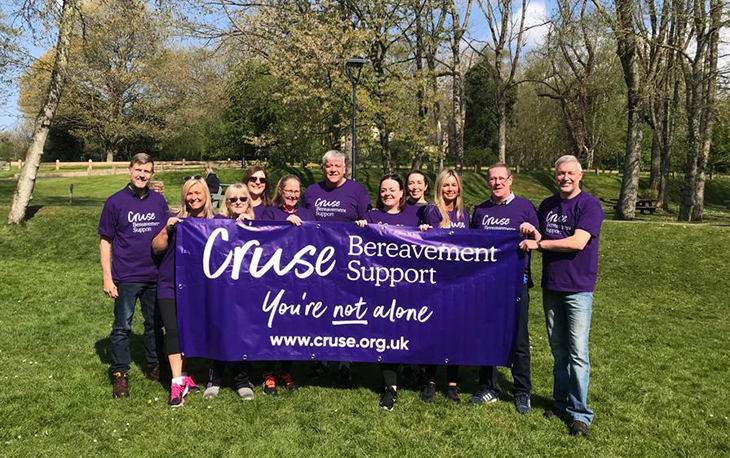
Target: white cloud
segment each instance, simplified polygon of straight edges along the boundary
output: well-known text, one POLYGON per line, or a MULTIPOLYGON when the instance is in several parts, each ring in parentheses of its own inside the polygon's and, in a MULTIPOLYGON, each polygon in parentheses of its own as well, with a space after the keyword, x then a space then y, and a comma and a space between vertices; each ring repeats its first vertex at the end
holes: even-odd
MULTIPOLYGON (((547 35, 549 27, 547 23, 548 17, 548 12, 545 3, 539 2, 528 3, 525 15, 525 22, 524 43, 526 48, 529 49, 539 46, 543 43, 547 35)), ((516 28, 519 24, 522 13, 522 7, 512 17, 512 21, 516 28)))

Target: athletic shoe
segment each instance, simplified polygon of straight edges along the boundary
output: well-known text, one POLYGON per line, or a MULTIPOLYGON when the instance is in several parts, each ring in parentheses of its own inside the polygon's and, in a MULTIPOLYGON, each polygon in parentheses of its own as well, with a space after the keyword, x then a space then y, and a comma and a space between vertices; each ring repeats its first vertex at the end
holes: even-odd
POLYGON ((237 392, 241 400, 252 400, 254 397, 254 393, 253 391, 250 387, 246 386, 238 389, 237 392))
POLYGON ((188 395, 189 394, 194 394, 200 391, 199 387, 195 384, 192 378, 186 375, 184 376, 183 377, 183 381, 182 385, 184 388, 184 396, 188 395))
POLYGON ((114 372, 112 375, 113 398, 129 397, 128 384, 128 377, 126 373, 120 372, 114 372))
POLYGON ((516 393, 514 396, 514 401, 515 407, 518 413, 523 414, 528 413, 531 409, 531 402, 529 393, 516 393))
POLYGON ((214 398, 215 397, 219 394, 220 386, 211 385, 206 388, 203 394, 203 398, 208 399, 214 398))
POLYGON ((320 361, 315 361, 312 366, 309 374, 307 375, 311 379, 316 379, 321 377, 325 375, 329 371, 329 367, 325 364, 320 361))
POLYGON ((480 405, 484 403, 492 403, 496 402, 498 398, 496 392, 489 388, 480 388, 474 395, 470 400, 471 404, 480 405))
POLYGON ((275 378, 272 374, 268 374, 264 376, 263 389, 264 394, 270 395, 274 396, 278 394, 275 378))
POLYGON ((185 388, 181 385, 174 383, 171 386, 171 391, 170 398, 168 404, 170 407, 175 408, 182 406, 184 403, 184 394, 185 388))
POLYGON ((280 384, 284 386, 285 387, 287 391, 296 391, 299 387, 294 383, 293 379, 290 374, 287 373, 280 376, 280 384))
POLYGON ((588 439, 589 433, 588 424, 581 421, 576 420, 572 424, 570 432, 571 435, 584 437, 588 439))
POLYGON ((461 400, 459 396, 459 391, 458 386, 454 385, 450 385, 447 387, 446 394, 446 398, 451 401, 457 404, 458 404, 462 401, 461 400))
POLYGON ((390 386, 386 386, 383 394, 380 401, 380 407, 391 412, 397 402, 397 391, 390 386))
POLYGON ((429 403, 433 401, 436 391, 435 382, 428 382, 421 392, 421 399, 425 402, 429 403))
POLYGON ((339 380, 338 384, 340 388, 350 388, 352 385, 351 372, 349 367, 344 365, 339 367, 339 380))

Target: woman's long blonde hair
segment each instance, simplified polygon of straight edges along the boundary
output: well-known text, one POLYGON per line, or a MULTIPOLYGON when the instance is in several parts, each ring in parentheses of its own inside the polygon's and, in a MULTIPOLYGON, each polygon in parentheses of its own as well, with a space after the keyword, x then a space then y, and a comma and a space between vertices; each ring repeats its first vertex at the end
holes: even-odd
POLYGON ((227 218, 232 218, 228 208, 228 199, 233 193, 234 190, 241 190, 248 200, 247 201, 247 209, 245 213, 247 219, 254 220, 254 215, 253 208, 251 205, 251 197, 246 185, 241 183, 236 183, 231 185, 226 189, 225 196, 223 204, 220 209, 219 214, 227 218))
POLYGON ((464 205, 462 196, 463 192, 462 182, 457 172, 452 169, 446 169, 439 173, 436 180, 434 195, 434 202, 440 212, 442 220, 441 219, 440 228, 451 228, 451 220, 444 201, 442 187, 445 181, 449 177, 454 177, 457 183, 459 191, 454 204, 454 209, 456 210, 457 220, 460 220, 463 216, 464 205))
POLYGON ((192 178, 186 181, 185 181, 181 189, 181 204, 177 212, 177 216, 182 218, 190 216, 185 200, 187 194, 194 185, 201 184, 203 188, 205 198, 205 202, 201 217, 206 218, 213 218, 214 215, 210 192, 206 182, 203 178, 192 178))

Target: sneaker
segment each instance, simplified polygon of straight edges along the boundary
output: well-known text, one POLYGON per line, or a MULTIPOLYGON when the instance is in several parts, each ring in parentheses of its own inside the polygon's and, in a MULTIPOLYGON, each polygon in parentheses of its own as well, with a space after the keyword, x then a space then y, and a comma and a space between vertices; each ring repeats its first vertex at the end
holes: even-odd
POLYGON ((170 398, 168 404, 170 407, 175 408, 182 406, 184 403, 184 394, 185 388, 181 385, 174 383, 171 386, 171 391, 170 398))
POLYGON ((241 400, 253 400, 254 398, 254 394, 253 390, 249 387, 245 386, 238 389, 237 392, 241 400))
POLYGON ((514 401, 515 407, 518 413, 523 414, 528 413, 531 409, 531 402, 529 393, 516 393, 514 396, 514 401))
POLYGON ((275 378, 272 374, 268 374, 264 376, 263 389, 264 394, 270 395, 274 396, 278 394, 275 378))
POLYGON ((339 367, 339 379, 338 384, 340 388, 350 388, 352 385, 351 372, 349 367, 344 365, 339 367))
POLYGON ((458 404, 462 401, 461 400, 459 396, 459 391, 458 386, 454 385, 450 385, 447 387, 446 394, 446 398, 451 401, 457 404, 458 404))
POLYGON ((285 387, 287 391, 295 391, 299 388, 298 387, 294 382, 290 374, 284 374, 280 376, 280 384, 284 386, 285 387))
POLYGON ((211 399, 217 396, 218 395, 220 390, 220 386, 211 385, 206 388, 203 394, 203 398, 206 399, 211 399))
POLYGON ((436 387, 434 382, 428 382, 421 392, 421 398, 424 402, 428 402, 429 403, 433 401, 436 391, 436 387))
POLYGON ((308 375, 310 379, 316 379, 321 377, 328 373, 329 369, 328 365, 325 364, 320 361, 315 361, 312 366, 309 375, 308 375))
POLYGON ((470 400, 471 404, 480 405, 484 403, 493 403, 497 401, 498 397, 495 391, 490 388, 483 387, 478 390, 470 400))
POLYGON ((199 387, 195 384, 192 378, 186 375, 184 376, 183 377, 183 381, 182 385, 184 389, 184 396, 188 395, 189 394, 194 394, 200 391, 199 387))
POLYGON ((120 372, 114 372, 112 375, 113 398, 129 397, 128 386, 128 377, 126 373, 120 372))
POLYGON ((160 380, 160 365, 158 364, 153 367, 149 368, 148 372, 146 374, 146 378, 150 380, 150 381, 157 382, 160 380))
POLYGON ((397 391, 390 386, 386 386, 383 394, 380 401, 379 406, 385 410, 392 411, 394 407, 397 402, 397 391))
POLYGON ((583 437, 588 438, 589 434, 589 425, 581 421, 576 420, 572 424, 570 431, 570 435, 579 436, 583 437))

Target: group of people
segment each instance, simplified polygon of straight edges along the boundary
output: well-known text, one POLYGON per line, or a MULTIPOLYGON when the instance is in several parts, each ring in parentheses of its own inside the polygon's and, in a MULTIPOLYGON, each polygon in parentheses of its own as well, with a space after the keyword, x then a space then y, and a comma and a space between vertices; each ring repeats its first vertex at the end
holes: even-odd
MULTIPOLYGON (((520 314, 515 336, 512 368, 514 404, 520 414, 531 410, 530 346, 528 328, 529 290, 533 285, 530 267, 530 251, 542 251, 543 304, 550 346, 554 359, 554 405, 545 416, 559 416, 569 425, 571 434, 587 437, 593 414, 586 403, 589 374, 588 339, 598 257, 598 244, 603 212, 597 199, 579 188, 583 170, 575 156, 563 156, 555 163, 556 194, 543 201, 537 212, 531 201, 515 196, 511 189, 514 178, 508 166, 500 163, 488 167, 489 198, 474 208, 471 216, 464 204, 461 176, 453 170, 445 170, 437 175, 431 204, 427 200, 431 188, 427 175, 415 169, 402 180, 396 173, 382 176, 374 209, 365 187, 347 177, 347 157, 335 150, 326 152, 322 160, 323 181, 310 185, 302 195, 300 178, 288 174, 278 181, 271 199, 267 171, 258 165, 247 169, 242 182, 228 186, 220 211, 215 214, 205 177, 187 177, 182 187, 180 207, 170 212, 163 196, 149 190, 148 184, 154 173, 154 163, 147 154, 134 155, 129 166, 130 183, 106 201, 98 228, 105 293, 115 300, 111 342, 113 397, 128 397, 129 339, 135 304, 139 298, 144 319, 144 338, 149 379, 159 380, 162 337, 160 322, 164 330, 164 346, 171 372, 170 407, 183 406, 187 394, 200 390, 185 370, 177 333, 174 279, 175 226, 183 218, 228 218, 238 220, 286 221, 298 226, 304 221, 353 222, 360 226, 375 224, 415 227, 423 231, 438 228, 518 231, 524 238, 519 247, 526 252, 520 314)), ((232 377, 240 399, 252 399, 251 362, 212 362, 204 398, 217 396, 226 372, 232 377)), ((263 393, 275 395, 279 386, 291 391, 298 389, 291 375, 292 361, 282 361, 279 379, 275 376, 276 361, 264 363, 263 393)), ((479 373, 480 388, 471 399, 472 404, 495 403, 500 395, 496 367, 481 367, 479 373)), ((396 405, 398 364, 380 364, 385 387, 379 405, 389 411, 396 405)), ((437 365, 421 368, 426 379, 420 397, 428 403, 435 398, 437 365)), ((460 403, 458 384, 459 366, 448 365, 445 398, 460 403)), ((351 382, 350 363, 339 362, 339 384, 346 386, 351 382)), ((313 362, 312 377, 326 373, 329 367, 327 361, 313 362)))

